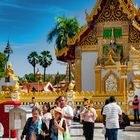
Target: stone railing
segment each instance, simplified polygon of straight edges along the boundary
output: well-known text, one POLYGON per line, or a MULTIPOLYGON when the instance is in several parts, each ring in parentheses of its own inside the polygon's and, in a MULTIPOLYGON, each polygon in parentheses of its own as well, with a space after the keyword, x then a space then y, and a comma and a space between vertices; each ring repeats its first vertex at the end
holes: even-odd
MULTIPOLYGON (((48 102, 52 105, 53 105, 56 98, 60 96, 67 96, 67 93, 65 92, 48 92, 46 93, 42 92, 38 92, 32 93, 34 92, 26 93, 16 93, 5 92, 1 93, 0 94, 0 102, 10 100, 15 100, 19 101, 24 105, 29 104, 30 101, 31 103, 31 98, 34 97, 35 97, 36 102, 40 103, 38 104, 43 104, 44 102, 48 102)), ((74 106, 81 105, 83 104, 84 100, 84 98, 86 98, 93 101, 96 109, 101 109, 104 104, 105 100, 109 97, 111 96, 115 96, 118 103, 123 109, 124 111, 127 100, 125 102, 124 95, 121 93, 103 93, 87 92, 74 92, 73 90, 73 94, 72 98, 74 102, 74 106)), ((131 107, 131 105, 128 106, 131 107)))
MULTIPOLYGON (((94 108, 97 110, 98 116, 98 121, 100 121, 102 119, 100 113, 101 115, 101 108, 103 107, 105 100, 111 96, 115 96, 116 98, 117 103, 119 104, 123 111, 130 110, 128 109, 132 108, 132 105, 127 105, 127 97, 124 96, 123 93, 103 93, 87 92, 76 92, 72 91, 73 94, 72 94, 71 98, 73 99, 73 103, 74 103, 73 107, 80 106, 82 106, 84 102, 84 98, 88 99, 93 101, 94 108)), ((67 96, 68 98, 68 94, 65 92, 48 92, 46 93, 42 92, 38 92, 32 93, 34 92, 26 93, 15 93, 5 92, 1 93, 0 94, 0 102, 5 101, 12 100, 16 100, 20 102, 21 102, 22 105, 28 105, 31 101, 32 97, 35 97, 36 102, 37 102, 41 105, 46 102, 49 102, 52 107, 54 104, 55 99, 60 96, 67 96)))

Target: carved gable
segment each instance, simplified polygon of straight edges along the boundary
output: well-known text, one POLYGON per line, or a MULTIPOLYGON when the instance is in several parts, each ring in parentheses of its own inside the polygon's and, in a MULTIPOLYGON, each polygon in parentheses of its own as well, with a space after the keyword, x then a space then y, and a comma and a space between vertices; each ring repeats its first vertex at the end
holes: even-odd
POLYGON ((127 14, 126 15, 123 11, 123 8, 120 7, 120 4, 118 0, 107 0, 104 6, 103 5, 103 10, 102 8, 99 14, 98 12, 98 17, 95 21, 95 23, 101 22, 116 21, 128 21, 127 14))
POLYGON ((129 29, 129 43, 140 43, 140 31, 139 31, 134 27, 131 25, 129 29))
POLYGON ((94 28, 92 29, 91 29, 87 35, 83 37, 79 44, 80 46, 87 45, 92 45, 97 44, 97 37, 96 36, 97 32, 95 28, 94 28))

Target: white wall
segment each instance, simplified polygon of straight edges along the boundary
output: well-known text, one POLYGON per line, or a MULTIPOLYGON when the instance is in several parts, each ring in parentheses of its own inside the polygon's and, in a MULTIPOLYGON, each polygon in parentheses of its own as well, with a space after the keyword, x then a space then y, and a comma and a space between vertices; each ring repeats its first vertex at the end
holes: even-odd
POLYGON ((10 77, 10 82, 5 82, 5 78, 3 77, 0 81, 0 92, 2 90, 2 86, 15 86, 16 84, 16 80, 14 80, 14 79, 10 77))
POLYGON ((95 75, 94 66, 96 62, 97 58, 97 52, 82 52, 82 56, 81 67, 81 71, 82 87, 82 91, 95 91, 95 75))

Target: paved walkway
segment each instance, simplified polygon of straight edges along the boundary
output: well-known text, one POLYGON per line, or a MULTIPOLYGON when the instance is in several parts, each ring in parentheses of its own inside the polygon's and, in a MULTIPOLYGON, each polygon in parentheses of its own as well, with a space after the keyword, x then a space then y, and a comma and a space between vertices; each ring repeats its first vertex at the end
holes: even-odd
MULTIPOLYGON (((128 131, 119 130, 119 133, 118 140, 140 140, 140 132, 136 132, 128 131)), ((82 134, 83 134, 82 125, 77 123, 73 123, 71 132, 72 140, 85 140, 85 139, 82 134)), ((103 133, 102 135, 102 131, 103 125, 100 123, 96 123, 95 126, 94 136, 94 140, 105 140, 104 137, 103 133)))

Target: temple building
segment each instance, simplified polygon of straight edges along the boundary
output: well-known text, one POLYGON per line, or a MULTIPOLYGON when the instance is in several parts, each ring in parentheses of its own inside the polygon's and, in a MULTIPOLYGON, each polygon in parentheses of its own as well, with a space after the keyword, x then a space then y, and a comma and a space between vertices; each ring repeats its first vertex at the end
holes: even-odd
POLYGON ((95 6, 89 14, 85 10, 86 20, 86 25, 82 27, 79 33, 71 39, 67 37, 67 46, 59 51, 55 49, 57 59, 66 62, 71 63, 72 67, 72 71, 75 77, 76 91, 87 91, 95 93, 94 100, 101 103, 108 97, 112 95, 116 96, 118 101, 123 107, 126 110, 128 106, 132 107, 132 101, 135 94, 140 95, 140 67, 139 63, 140 55, 140 10, 133 4, 132 0, 98 0, 95 6))
POLYGON ((76 90, 81 91, 107 92, 123 92, 128 90, 129 86, 129 82, 134 82, 133 72, 131 68, 133 64, 130 60, 130 48, 131 46, 138 50, 140 49, 140 9, 136 8, 132 1, 133 0, 98 0, 95 7, 93 9, 90 14, 85 11, 86 19, 87 23, 75 37, 71 39, 68 38, 67 45, 64 49, 60 50, 61 51, 56 50, 56 55, 58 60, 63 61, 70 61, 73 65, 73 69, 75 77, 76 85, 76 90))

